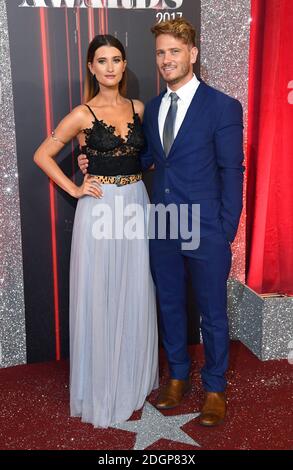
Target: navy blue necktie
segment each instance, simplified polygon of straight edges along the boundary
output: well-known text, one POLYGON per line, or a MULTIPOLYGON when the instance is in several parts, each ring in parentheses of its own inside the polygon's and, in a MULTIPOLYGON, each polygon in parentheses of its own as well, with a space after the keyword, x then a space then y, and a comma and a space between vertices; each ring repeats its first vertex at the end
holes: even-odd
POLYGON ((173 93, 170 93, 171 102, 166 118, 164 125, 163 134, 163 145, 165 152, 166 156, 168 156, 169 152, 174 141, 174 129, 177 111, 177 106, 178 108, 177 102, 179 98, 177 94, 175 92, 171 92, 173 93))

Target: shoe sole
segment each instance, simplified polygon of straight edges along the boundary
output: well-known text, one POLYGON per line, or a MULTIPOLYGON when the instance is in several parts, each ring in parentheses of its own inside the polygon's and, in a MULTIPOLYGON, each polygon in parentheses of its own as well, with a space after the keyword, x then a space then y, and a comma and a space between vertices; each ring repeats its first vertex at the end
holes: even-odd
POLYGON ((200 425, 206 427, 215 427, 221 424, 225 421, 225 418, 224 418, 215 424, 210 424, 199 421, 200 425))

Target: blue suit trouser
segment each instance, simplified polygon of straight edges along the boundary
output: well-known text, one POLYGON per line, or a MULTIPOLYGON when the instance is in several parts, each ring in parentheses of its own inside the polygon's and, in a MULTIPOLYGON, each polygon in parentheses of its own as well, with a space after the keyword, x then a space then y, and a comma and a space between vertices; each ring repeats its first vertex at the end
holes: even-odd
POLYGON ((185 380, 189 376, 191 360, 188 354, 187 339, 186 284, 186 262, 189 268, 195 298, 201 317, 201 327, 205 357, 205 364, 201 371, 203 386, 206 391, 221 392, 225 390, 226 384, 225 373, 228 367, 229 345, 229 333, 227 313, 227 281, 231 265, 231 247, 223 232, 219 232, 202 238, 198 250, 182 251, 180 240, 164 240, 156 239, 150 240, 150 247, 151 267, 160 307, 160 323, 162 342, 167 355, 171 378, 185 380))

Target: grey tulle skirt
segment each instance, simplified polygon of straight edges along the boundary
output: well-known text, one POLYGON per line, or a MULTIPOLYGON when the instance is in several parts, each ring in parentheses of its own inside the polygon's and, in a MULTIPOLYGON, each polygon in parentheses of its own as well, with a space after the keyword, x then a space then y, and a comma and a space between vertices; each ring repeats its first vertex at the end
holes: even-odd
MULTIPOLYGON (((148 196, 143 181, 119 187, 108 184, 103 185, 103 198, 99 199, 89 196, 82 197, 78 202, 75 216, 72 241, 70 267, 70 415, 79 417, 85 422, 91 423, 96 427, 106 427, 125 421, 132 415, 133 411, 141 408, 148 394, 158 386, 158 348, 157 325, 154 285, 150 274, 148 240, 146 236, 127 237, 121 232, 123 225, 118 219, 122 211, 129 210, 131 203, 141 207, 136 216, 137 227, 130 224, 130 231, 135 232, 138 225, 140 233, 142 228, 146 229, 148 196), (109 222, 112 216, 117 220, 110 227, 109 222), (109 227, 112 228, 112 239, 109 238, 109 227)), ((125 215, 124 225, 131 219, 125 215)))

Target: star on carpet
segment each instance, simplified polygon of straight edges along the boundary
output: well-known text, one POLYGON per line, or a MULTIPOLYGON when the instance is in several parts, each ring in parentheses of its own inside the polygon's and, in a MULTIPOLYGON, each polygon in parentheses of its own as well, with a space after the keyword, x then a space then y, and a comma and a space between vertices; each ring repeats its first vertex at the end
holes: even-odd
POLYGON ((146 448, 157 441, 162 438, 182 443, 190 444, 198 447, 201 446, 180 428, 182 426, 198 416, 200 413, 189 414, 173 416, 165 416, 147 401, 143 408, 142 416, 140 420, 130 421, 112 426, 114 428, 136 433, 136 441, 133 450, 142 450, 146 448))

